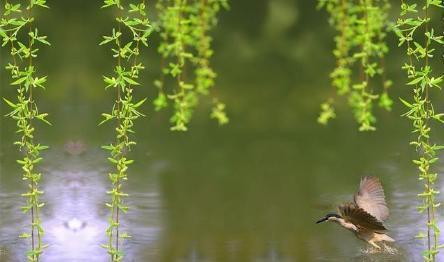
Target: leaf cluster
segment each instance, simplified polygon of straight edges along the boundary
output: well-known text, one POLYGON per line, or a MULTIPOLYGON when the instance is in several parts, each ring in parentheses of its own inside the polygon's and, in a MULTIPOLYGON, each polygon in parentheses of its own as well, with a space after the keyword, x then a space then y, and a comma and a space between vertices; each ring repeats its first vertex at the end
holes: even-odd
MULTIPOLYGON (((208 95, 210 90, 215 84, 216 74, 209 63, 213 53, 211 45, 212 39, 209 33, 216 24, 218 12, 223 8, 228 8, 227 0, 161 0, 156 5, 159 15, 159 19, 157 27, 161 37, 161 43, 158 50, 162 57, 162 78, 154 82, 159 91, 154 103, 156 110, 160 110, 169 106, 169 100, 173 103, 173 114, 170 120, 173 125, 171 129, 177 131, 186 131, 194 110, 198 103, 199 97, 208 95), (175 80, 175 86, 168 91, 165 87, 167 77, 175 80)), ((217 120, 220 124, 228 123, 228 118, 225 112, 225 106, 215 101, 211 117, 217 120)))
MULTIPOLYGON (((376 120, 373 111, 375 101, 379 101, 377 105, 387 110, 391 109, 392 102, 388 94, 388 89, 391 85, 391 81, 386 80, 384 69, 384 57, 388 50, 385 40, 389 22, 387 16, 390 5, 387 0, 319 0, 319 7, 326 9, 330 16, 329 22, 335 29, 337 33, 335 40, 336 46, 333 53, 336 59, 336 66, 330 75, 332 85, 339 96, 346 96, 349 104, 359 125, 359 131, 375 130, 374 124, 376 120), (380 81, 371 81, 378 77, 380 81)), ((336 99, 330 98, 321 105, 321 112, 317 122, 327 124, 329 120, 336 117, 334 106, 336 99)))

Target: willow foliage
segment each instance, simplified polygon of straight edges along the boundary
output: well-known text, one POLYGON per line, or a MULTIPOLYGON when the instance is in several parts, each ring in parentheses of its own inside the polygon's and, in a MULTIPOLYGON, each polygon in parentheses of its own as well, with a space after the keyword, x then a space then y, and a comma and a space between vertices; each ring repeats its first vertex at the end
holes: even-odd
MULTIPOLYGON (((209 34, 211 29, 217 24, 217 15, 221 8, 228 8, 227 0, 160 0, 157 5, 158 15, 159 15, 158 28, 162 40, 158 50, 162 57, 162 77, 154 83, 160 92, 154 103, 156 111, 168 107, 171 101, 174 112, 170 120, 172 124, 172 130, 179 131, 186 131, 194 110, 198 103, 200 96, 209 94, 209 89, 215 85, 216 74, 209 63, 213 53, 211 46, 212 39, 209 34), (174 79, 173 88, 166 88, 167 77, 174 79)), ((211 117, 217 120, 220 124, 228 123, 228 118, 225 113, 225 105, 215 98, 211 117)))
POLYGON ((436 56, 436 50, 442 50, 444 45, 444 37, 434 30, 430 14, 435 10, 442 10, 444 6, 441 0, 423 0, 421 6, 412 1, 401 0, 401 13, 396 26, 396 33, 399 38, 399 46, 405 46, 407 61, 402 68, 407 74, 409 80, 407 84, 412 90, 412 98, 402 100, 408 111, 403 115, 411 120, 412 126, 416 139, 410 142, 415 148, 418 153, 418 158, 412 161, 418 166, 419 180, 423 182, 423 192, 418 195, 423 202, 418 208, 419 212, 426 214, 426 222, 427 232, 420 232, 417 237, 421 239, 426 239, 427 247, 423 254, 425 261, 435 261, 439 250, 444 246, 439 244, 440 231, 438 227, 437 210, 440 204, 436 198, 439 193, 436 183, 439 177, 433 167, 438 160, 438 150, 443 149, 443 145, 438 145, 432 142, 432 122, 444 123, 444 114, 435 112, 432 102, 432 89, 441 90, 444 77, 443 73, 435 74, 430 62, 436 56))
POLYGON ((50 45, 46 36, 41 34, 35 24, 35 18, 32 12, 37 8, 48 8, 45 0, 31 0, 25 4, 4 1, 4 7, 0 23, 0 34, 2 46, 9 49, 10 59, 6 67, 10 74, 11 80, 11 86, 16 88, 17 94, 16 98, 12 99, 3 98, 12 111, 5 115, 16 121, 18 138, 14 144, 18 146, 24 158, 16 160, 23 172, 22 178, 27 184, 27 191, 21 195, 26 198, 26 203, 22 208, 23 212, 29 215, 29 230, 21 234, 20 237, 29 240, 30 249, 27 253, 27 261, 38 262, 46 246, 42 240, 44 233, 41 218, 41 209, 45 204, 40 200, 43 193, 39 186, 43 175, 36 170, 38 165, 43 159, 40 153, 49 147, 36 143, 36 136, 35 121, 40 121, 49 124, 46 118, 48 114, 39 111, 37 103, 33 94, 39 89, 45 89, 47 77, 38 75, 37 68, 34 63, 38 56, 39 46, 44 45, 50 45))
MULTIPOLYGON (((319 0, 319 7, 326 9, 330 16, 330 23, 337 33, 335 39, 336 47, 333 53, 336 59, 336 67, 330 75, 332 85, 337 95, 346 97, 361 131, 375 130, 374 104, 378 103, 380 107, 390 110, 392 102, 388 94, 388 89, 391 85, 391 81, 386 80, 384 69, 384 55, 389 51, 385 41, 386 33, 388 29, 387 13, 389 5, 387 0, 319 0)), ((335 106, 337 98, 331 97, 321 105, 321 112, 317 122, 326 125, 330 119, 336 118, 335 106)))
MULTIPOLYGON (((116 62, 113 75, 103 77, 107 88, 113 88, 116 92, 116 98, 112 111, 103 115, 104 119, 101 124, 112 120, 116 125, 116 142, 103 147, 110 152, 109 160, 116 169, 108 175, 113 187, 108 193, 111 197, 111 201, 106 204, 110 211, 109 226, 106 231, 109 239, 103 246, 107 249, 112 261, 121 261, 124 256, 121 246, 121 239, 130 237, 127 233, 122 233, 120 229, 122 213, 126 212, 128 208, 124 203, 123 198, 128 196, 122 189, 122 183, 128 179, 128 166, 134 162, 126 156, 131 147, 136 144, 132 137, 135 120, 144 116, 138 109, 147 100, 134 101, 134 94, 136 87, 140 85, 138 80, 140 72, 144 67, 138 60, 141 45, 148 47, 148 40, 155 27, 161 36, 161 43, 158 50, 162 57, 162 78, 154 82, 159 92, 154 102, 156 111, 168 107, 171 101, 174 112, 170 120, 173 125, 171 130, 186 131, 194 110, 198 103, 200 95, 209 95, 209 90, 215 83, 216 74, 210 66, 210 59, 213 53, 211 46, 212 39, 209 33, 217 21, 217 13, 223 7, 227 7, 227 0, 196 0, 192 1, 180 0, 161 0, 157 2, 158 20, 154 27, 147 16, 147 4, 144 0, 137 4, 131 3, 125 5, 121 0, 104 0, 104 7, 113 7, 118 15, 116 19, 118 26, 113 29, 111 34, 104 37, 101 45, 109 44, 114 46, 111 49, 116 62), (175 81, 174 88, 165 88, 167 77, 175 81)), ((224 110, 225 105, 214 99, 214 107, 210 117, 217 119, 221 125, 229 122, 224 110)))
POLYGON ((145 115, 139 111, 146 99, 136 101, 134 97, 135 90, 140 84, 138 79, 141 71, 145 67, 138 61, 141 47, 148 47, 148 40, 153 30, 151 23, 147 16, 146 5, 144 0, 136 4, 132 3, 126 5, 118 0, 105 0, 102 8, 113 8, 120 14, 116 18, 117 27, 112 29, 112 33, 104 38, 100 45, 112 45, 111 50, 116 62, 113 76, 104 76, 105 89, 112 88, 116 94, 112 112, 103 114, 104 119, 100 124, 110 121, 115 123, 115 142, 102 147, 110 153, 109 162, 114 166, 114 170, 108 174, 112 187, 107 193, 110 197, 110 201, 106 204, 110 211, 109 224, 106 230, 108 242, 102 246, 107 249, 111 261, 122 261, 124 254, 122 250, 122 240, 130 237, 128 233, 121 231, 121 222, 123 214, 127 212, 128 208, 123 199, 129 195, 123 191, 123 184, 128 178, 128 167, 134 162, 126 155, 136 143, 132 137, 135 121, 145 115))

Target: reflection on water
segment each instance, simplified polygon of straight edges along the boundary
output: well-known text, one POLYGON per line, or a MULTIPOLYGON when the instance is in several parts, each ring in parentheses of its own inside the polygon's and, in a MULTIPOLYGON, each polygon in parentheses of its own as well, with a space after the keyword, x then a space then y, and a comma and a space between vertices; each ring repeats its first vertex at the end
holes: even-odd
POLYGON ((46 232, 46 241, 51 245, 45 254, 44 260, 49 261, 87 261, 88 258, 94 261, 107 261, 106 253, 99 249, 98 243, 105 243, 104 233, 106 226, 106 213, 102 211, 101 205, 104 201, 104 195, 105 187, 99 176, 104 172, 96 171, 64 170, 62 171, 54 171, 47 174, 48 179, 44 187, 45 189, 48 208, 46 220, 44 217, 46 232))
MULTIPOLYGON (((353 234, 333 224, 316 225, 314 221, 327 212, 333 211, 337 204, 351 200, 359 181, 359 175, 338 176, 333 179, 327 173, 316 171, 318 180, 296 178, 290 173, 277 173, 272 176, 262 176, 270 171, 264 169, 264 164, 256 161, 256 166, 248 164, 254 162, 255 155, 244 155, 242 159, 228 155, 220 160, 217 147, 204 149, 192 143, 183 145, 184 153, 191 145, 198 151, 207 152, 198 162, 185 159, 172 164, 163 160, 159 154, 152 154, 152 147, 141 145, 127 187, 130 197, 126 200, 130 208, 121 227, 133 237, 124 243, 127 261, 320 261, 421 261, 420 253, 424 248, 414 236, 424 224, 423 216, 417 215, 416 178, 404 176, 395 161, 400 156, 390 157, 383 163, 378 163, 367 172, 379 174, 384 184, 391 214, 387 224, 391 236, 398 241, 393 246, 398 252, 375 253, 370 251, 365 243, 356 239, 353 234), (218 167, 219 172, 250 170, 241 176, 231 173, 220 174, 212 167, 221 160, 225 164, 218 167), (142 160, 149 155, 150 161, 142 160)), ((44 262, 72 261, 76 262, 107 261, 107 253, 99 244, 106 242, 105 230, 108 211, 103 204, 107 199, 107 171, 104 153, 90 145, 81 154, 69 152, 53 147, 47 156, 44 185, 46 206, 42 213, 46 233, 44 241, 50 245, 43 257, 44 262)), ((18 208, 23 200, 19 195, 21 188, 20 181, 9 175, 0 186, 0 206, 2 213, 0 223, 0 261, 23 261, 23 255, 26 249, 26 242, 18 239, 19 229, 26 230, 27 221, 18 208)), ((7 168, 2 169, 18 175, 12 160, 7 168)), ((224 142, 227 151, 236 141, 224 142)), ((243 144, 247 148, 256 143, 254 139, 243 144)), ((282 158, 286 156, 276 154, 275 158, 282 158)), ((165 148, 176 149, 164 143, 165 148)), ((256 150, 263 150, 255 144, 256 150)), ((333 167, 330 172, 338 172, 333 167)))
POLYGON ((22 230, 25 222, 21 212, 17 207, 19 207, 23 204, 19 193, 0 193, 0 208, 1 212, 0 221, 0 261, 20 261, 16 255, 24 252, 27 244, 17 238, 20 233, 22 233, 18 230, 22 230))
MULTIPOLYGON (((228 154, 221 159, 218 150, 229 151, 231 147, 254 148, 259 151, 264 150, 254 139, 246 140, 240 146, 238 141, 226 141, 218 146, 206 148, 192 142, 183 144, 182 152, 187 152, 191 146, 198 152, 207 152, 204 156, 199 154, 199 161, 190 161, 191 156, 180 155, 182 160, 171 158, 174 163, 163 160, 162 154, 169 154, 178 148, 162 142, 161 153, 153 154, 156 145, 140 145, 126 188, 130 195, 127 201, 130 208, 123 221, 122 228, 133 237, 124 243, 127 261, 347 261, 421 261, 420 253, 424 247, 414 236, 424 224, 424 217, 416 213, 417 199, 417 180, 412 176, 405 176, 397 163, 400 156, 387 153, 387 160, 368 168, 367 174, 378 174, 383 182, 391 213, 387 225, 390 230, 389 234, 398 241, 392 246, 399 252, 374 253, 369 251, 365 243, 356 239, 354 235, 334 224, 315 225, 314 221, 327 212, 334 211, 338 204, 351 200, 359 182, 359 176, 352 171, 332 178, 330 172, 341 174, 339 167, 333 167, 329 170, 308 171, 307 166, 300 166, 300 172, 314 172, 316 179, 296 177, 292 174, 277 172, 271 176, 266 166, 285 158, 287 153, 279 155, 277 150, 285 152, 282 148, 271 149, 275 154, 269 154, 268 163, 257 162, 255 154, 244 154, 242 158, 228 154)), ((107 200, 107 169, 104 152, 91 145, 75 153, 53 147, 46 156, 44 189, 46 205, 42 214, 46 233, 44 241, 50 245, 43 257, 44 262, 72 261, 76 262, 107 261, 107 253, 99 244, 106 242, 105 230, 108 212, 103 203, 107 200)), ((0 206, 1 210, 0 229, 0 261, 22 262, 27 242, 18 239, 19 229, 26 230, 27 217, 22 215, 19 208, 23 200, 18 193, 22 190, 16 166, 13 161, 2 161, 9 164, 1 168, 16 176, 4 176, 0 188, 0 206)), ((201 136, 199 141, 205 141, 209 137, 201 136)), ((308 150, 306 154, 315 154, 308 150)), ((283 170, 276 166, 275 170, 283 170)))
MULTIPOLYGON (((60 150, 55 149, 47 156, 57 168, 56 170, 49 169, 45 171, 45 181, 42 186, 45 192, 44 198, 46 203, 42 216, 43 225, 45 229, 44 242, 50 245, 42 257, 42 261, 52 262, 69 261, 75 262, 92 261, 109 261, 106 250, 99 245, 106 242, 105 230, 107 226, 108 209, 104 208, 104 203, 108 200, 105 193, 107 188, 106 170, 98 157, 103 157, 101 153, 96 151, 79 153, 79 143, 75 143, 76 147, 74 151, 70 149, 74 143, 70 143, 65 146, 65 154, 60 150)), ((127 203, 132 207, 121 228, 132 236, 131 244, 123 244, 130 262, 132 258, 154 255, 152 249, 159 237, 160 227, 160 199, 156 183, 148 185, 145 192, 134 192, 127 203)), ((2 213, 0 227, 0 261, 23 261, 26 248, 26 242, 18 239, 18 227, 24 227, 28 222, 19 210, 23 200, 18 193, 5 194, 1 193, 0 200, 2 213)))

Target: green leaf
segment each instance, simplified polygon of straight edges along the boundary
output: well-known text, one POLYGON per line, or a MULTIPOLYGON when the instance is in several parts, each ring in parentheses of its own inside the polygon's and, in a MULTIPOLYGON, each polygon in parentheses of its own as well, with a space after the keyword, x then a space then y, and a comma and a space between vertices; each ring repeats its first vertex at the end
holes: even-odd
POLYGON ((410 108, 411 108, 414 106, 401 98, 399 98, 402 103, 406 106, 410 108))
POLYGON ((419 82, 423 80, 423 78, 425 77, 421 76, 419 77, 418 77, 411 81, 406 84, 409 85, 415 85, 419 83, 419 82))
POLYGON ((128 83, 132 85, 139 85, 139 83, 128 77, 125 77, 124 75, 123 79, 128 83))
POLYGON ((28 78, 28 76, 23 76, 25 77, 22 77, 11 83, 11 85, 19 85, 26 81, 28 78))
POLYGON ((144 98, 144 99, 133 105, 133 108, 137 108, 141 106, 147 99, 148 98, 144 98))
POLYGON ((9 105, 9 106, 13 108, 17 108, 17 105, 13 103, 5 98, 2 99, 9 105))
POLYGON ((36 118, 45 123, 51 126, 53 125, 49 122, 49 121, 45 119, 48 115, 47 113, 42 113, 44 114, 40 114, 36 116, 36 118))

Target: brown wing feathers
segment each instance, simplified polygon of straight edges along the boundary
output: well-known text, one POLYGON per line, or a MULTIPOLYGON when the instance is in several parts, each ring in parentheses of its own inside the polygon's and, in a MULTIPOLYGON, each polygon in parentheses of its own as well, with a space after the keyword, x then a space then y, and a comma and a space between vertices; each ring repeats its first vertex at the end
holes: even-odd
POLYGON ((386 204, 385 199, 384 191, 380 182, 377 177, 372 177, 366 176, 361 179, 360 186, 358 192, 354 196, 354 200, 357 206, 376 218, 377 220, 382 221, 386 220, 389 215, 389 211, 386 204))
POLYGON ((352 203, 346 203, 338 207, 339 212, 346 221, 351 223, 355 225, 359 228, 374 230, 382 230, 380 231, 386 230, 382 222, 377 219, 371 215, 361 208, 352 203))

